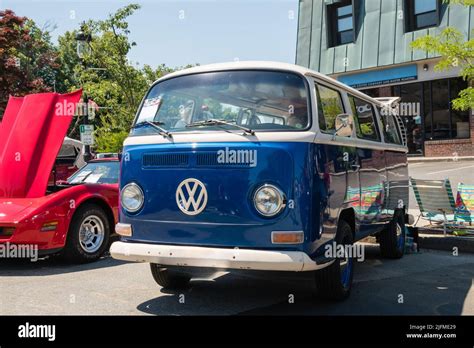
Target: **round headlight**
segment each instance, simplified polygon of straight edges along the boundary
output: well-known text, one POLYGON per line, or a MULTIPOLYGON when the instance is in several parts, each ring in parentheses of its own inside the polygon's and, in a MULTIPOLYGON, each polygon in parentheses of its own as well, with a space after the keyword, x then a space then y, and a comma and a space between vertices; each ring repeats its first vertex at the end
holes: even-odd
POLYGON ((260 187, 255 193, 254 197, 254 201, 255 207, 260 214, 267 217, 271 217, 276 215, 281 212, 286 205, 286 199, 284 193, 279 189, 275 186, 266 184, 260 187))
POLYGON ((129 212, 133 213, 138 211, 143 205, 144 201, 144 197, 143 192, 137 184, 133 183, 129 183, 122 189, 121 194, 121 204, 123 208, 129 212))

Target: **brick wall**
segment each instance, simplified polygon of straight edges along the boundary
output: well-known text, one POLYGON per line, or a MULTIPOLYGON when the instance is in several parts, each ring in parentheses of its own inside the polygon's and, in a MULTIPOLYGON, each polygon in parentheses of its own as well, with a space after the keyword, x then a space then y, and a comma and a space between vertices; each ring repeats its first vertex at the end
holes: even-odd
POLYGON ((474 111, 472 111, 470 119, 470 139, 453 139, 447 140, 425 141, 424 145, 425 147, 425 157, 444 157, 465 156, 474 156, 474 111))

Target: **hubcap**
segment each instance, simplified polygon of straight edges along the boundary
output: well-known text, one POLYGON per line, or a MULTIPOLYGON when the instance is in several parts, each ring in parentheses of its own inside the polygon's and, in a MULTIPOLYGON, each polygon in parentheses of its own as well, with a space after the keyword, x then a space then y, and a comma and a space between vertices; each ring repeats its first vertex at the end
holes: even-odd
POLYGON ((90 215, 85 218, 82 223, 79 230, 79 237, 80 245, 83 250, 88 253, 93 253, 97 251, 101 246, 103 242, 104 238, 105 230, 104 225, 102 221, 98 216, 94 215, 90 215))

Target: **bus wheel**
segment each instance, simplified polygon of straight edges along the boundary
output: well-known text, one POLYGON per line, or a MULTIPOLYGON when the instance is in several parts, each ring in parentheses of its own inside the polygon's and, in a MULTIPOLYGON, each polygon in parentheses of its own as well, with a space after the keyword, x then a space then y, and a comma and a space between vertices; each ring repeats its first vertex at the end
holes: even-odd
POLYGON ((186 287, 190 283, 191 277, 186 275, 160 266, 161 265, 151 263, 150 266, 152 275, 157 284, 164 288, 171 289, 178 289, 186 287))
POLYGON ((380 250, 383 257, 396 259, 400 258, 404 255, 405 243, 405 228, 404 217, 403 213, 398 212, 394 215, 393 219, 387 226, 379 235, 380 250))
MULTIPOLYGON (((315 271, 315 276, 316 296, 322 298, 332 300, 341 301, 347 298, 350 294, 352 286, 354 267, 354 259, 347 255, 343 258, 338 258, 329 266, 321 270, 315 271)), ((336 245, 353 245, 353 238, 352 229, 348 223, 343 220, 339 222, 336 240, 336 245)))

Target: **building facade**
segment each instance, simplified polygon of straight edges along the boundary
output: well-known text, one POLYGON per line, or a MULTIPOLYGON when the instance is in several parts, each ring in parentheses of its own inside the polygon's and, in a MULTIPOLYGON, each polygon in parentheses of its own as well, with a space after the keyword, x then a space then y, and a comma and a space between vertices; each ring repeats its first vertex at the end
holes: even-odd
POLYGON ((446 5, 440 0, 299 0, 299 14, 296 64, 301 65, 331 76, 374 97, 401 96, 400 110, 407 130, 407 140, 410 154, 414 156, 474 156, 474 117, 472 112, 460 112, 452 108, 452 101, 467 84, 459 75, 459 68, 454 66, 451 70, 440 72, 434 70, 439 58, 419 50, 413 50, 409 44, 416 39, 428 35, 436 35, 448 26, 458 28, 469 40, 473 34, 474 26, 474 11, 472 7, 457 5, 446 5))

